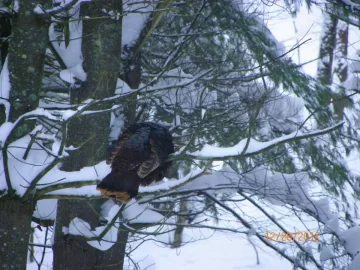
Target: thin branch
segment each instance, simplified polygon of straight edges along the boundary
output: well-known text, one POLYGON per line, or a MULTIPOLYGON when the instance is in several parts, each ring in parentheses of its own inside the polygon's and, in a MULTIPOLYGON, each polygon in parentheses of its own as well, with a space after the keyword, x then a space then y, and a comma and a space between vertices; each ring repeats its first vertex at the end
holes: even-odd
POLYGON ((154 31, 163 17, 168 11, 169 7, 171 6, 174 1, 175 0, 164 0, 166 1, 161 1, 159 5, 155 9, 152 13, 141 34, 139 35, 143 38, 140 38, 138 43, 134 46, 133 52, 135 57, 141 49, 154 31))
POLYGON ((41 247, 48 248, 52 248, 52 245, 41 244, 35 243, 30 243, 27 245, 32 246, 41 247))
POLYGON ((6 181, 8 188, 8 193, 10 196, 14 194, 15 192, 15 190, 13 190, 11 181, 8 166, 8 162, 7 147, 2 149, 3 163, 4 172, 6 181))
POLYGON ((47 246, 46 248, 46 246, 47 238, 49 230, 49 227, 46 227, 45 235, 44 240, 44 245, 42 255, 41 260, 39 264, 39 270, 40 270, 40 268, 43 263, 45 256, 47 246))
POLYGON ((55 158, 49 165, 36 176, 22 197, 23 200, 27 200, 33 191, 34 191, 37 184, 42 178, 44 176, 59 163, 62 159, 60 158, 55 158))
MULTIPOLYGON (((275 224, 284 232, 285 232, 289 231, 287 230, 278 222, 258 204, 250 197, 240 191, 238 191, 238 193, 249 201, 255 206, 268 218, 275 224)), ((316 265, 318 269, 322 269, 322 267, 310 253, 295 239, 293 239, 293 242, 297 245, 300 250, 308 255, 312 262, 316 265)))
POLYGON ((98 235, 90 238, 86 238, 87 241, 96 240, 101 240, 114 225, 116 221, 121 215, 126 206, 126 203, 123 203, 120 208, 118 212, 106 226, 106 228, 98 235))
MULTIPOLYGON (((266 245, 271 248, 277 252, 283 257, 290 261, 291 263, 304 270, 308 270, 307 269, 304 265, 297 261, 293 258, 289 256, 269 241, 268 241, 261 235, 257 232, 255 234, 258 238, 261 241, 266 245)), ((244 219, 234 210, 225 204, 220 201, 210 194, 206 192, 200 192, 212 200, 220 206, 234 215, 245 227, 249 229, 253 229, 250 223, 249 223, 244 219)), ((318 268, 321 269, 323 268, 318 268)))

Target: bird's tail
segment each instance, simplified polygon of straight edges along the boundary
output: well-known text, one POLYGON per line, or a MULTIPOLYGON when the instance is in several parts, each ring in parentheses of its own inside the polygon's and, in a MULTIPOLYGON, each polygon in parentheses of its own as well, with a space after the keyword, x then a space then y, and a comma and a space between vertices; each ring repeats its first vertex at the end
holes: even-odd
POLYGON ((115 174, 111 172, 97 185, 96 189, 100 191, 104 197, 116 198, 122 202, 128 202, 134 197, 138 194, 139 182, 136 174, 131 173, 119 175, 120 174, 115 174))

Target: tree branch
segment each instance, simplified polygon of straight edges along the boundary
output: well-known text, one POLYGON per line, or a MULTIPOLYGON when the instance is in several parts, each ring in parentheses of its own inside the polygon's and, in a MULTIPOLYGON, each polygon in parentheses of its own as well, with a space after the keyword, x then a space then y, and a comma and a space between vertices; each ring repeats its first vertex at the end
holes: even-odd
MULTIPOLYGON (((286 254, 269 241, 268 241, 261 235, 257 232, 255 234, 258 238, 261 241, 266 245, 274 250, 293 264, 304 270, 307 270, 307 268, 299 262, 294 260, 294 259, 286 254)), ((249 229, 253 229, 250 223, 249 223, 244 219, 235 211, 231 208, 217 199, 213 196, 206 192, 200 192, 223 208, 233 214, 245 227, 249 229)), ((323 268, 318 268, 321 269, 323 268)))
POLYGON ((255 150, 251 151, 247 151, 243 154, 241 154, 242 149, 238 150, 238 154, 234 154, 222 155, 216 154, 216 150, 222 150, 226 148, 214 147, 214 155, 202 155, 196 152, 192 153, 186 153, 185 155, 181 155, 177 156, 173 154, 170 156, 168 160, 191 160, 195 159, 197 160, 220 161, 229 160, 235 158, 245 158, 254 156, 260 154, 278 146, 287 143, 292 142, 303 139, 307 139, 318 136, 326 134, 338 129, 345 123, 341 122, 326 129, 318 130, 306 133, 302 133, 301 131, 297 131, 288 135, 283 136, 272 140, 267 142, 255 142, 262 145, 262 147, 257 146, 255 150))
MULTIPOLYGON (((289 231, 287 230, 278 222, 269 214, 258 204, 250 197, 240 191, 238 191, 238 193, 249 201, 254 205, 268 218, 275 224, 284 232, 285 232, 289 231)), ((322 267, 310 253, 306 251, 306 249, 295 239, 293 239, 293 242, 297 245, 300 250, 308 255, 311 260, 316 266, 318 269, 322 269, 322 267)))

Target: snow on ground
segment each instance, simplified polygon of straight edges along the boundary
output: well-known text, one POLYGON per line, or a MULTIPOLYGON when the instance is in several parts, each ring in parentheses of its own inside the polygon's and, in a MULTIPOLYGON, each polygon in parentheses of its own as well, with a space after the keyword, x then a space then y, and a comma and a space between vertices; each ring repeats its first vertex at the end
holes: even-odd
MULTIPOLYGON (((212 270, 247 270, 287 270, 291 269, 291 265, 285 260, 281 258, 273 252, 268 250, 263 251, 264 246, 259 244, 258 250, 260 254, 260 265, 256 265, 256 255, 253 248, 245 236, 237 236, 232 234, 219 232, 212 234, 212 230, 204 229, 200 232, 207 236, 213 235, 206 240, 202 240, 189 244, 177 249, 171 249, 155 242, 147 241, 132 253, 132 258, 139 263, 139 270, 184 270, 197 270, 201 269, 212 270)), ((42 269, 52 269, 52 254, 48 249, 42 269)), ((28 264, 27 270, 38 270, 36 263, 28 264)), ((192 233, 191 229, 185 229, 185 233, 192 233)))
MULTIPOLYGON (((244 270, 248 269, 257 270, 287 270, 291 269, 291 265, 286 260, 282 259, 277 255, 270 251, 262 251, 263 245, 259 245, 258 250, 260 253, 260 265, 256 265, 256 255, 253 248, 245 236, 239 236, 229 233, 216 232, 210 238, 189 244, 177 249, 171 249, 154 242, 147 241, 135 251, 132 254, 132 258, 139 262, 140 269, 155 270, 197 270, 201 269, 212 270, 244 270)), ((211 235, 213 232, 207 229, 202 229, 201 233, 205 235, 211 235)), ((185 233, 189 233, 190 229, 185 229, 185 233)))
MULTIPOLYGON (((139 270, 178 270, 182 269, 193 270, 203 269, 212 270, 224 269, 225 270, 249 269, 258 270, 287 270, 292 269, 290 263, 265 246, 264 244, 258 241, 256 237, 252 237, 259 253, 260 265, 256 265, 256 255, 253 247, 248 240, 245 233, 240 234, 228 233, 201 228, 185 228, 183 235, 184 241, 189 243, 177 249, 171 249, 163 244, 168 242, 172 237, 173 233, 157 236, 155 241, 145 241, 131 253, 131 258, 138 263, 139 270)), ((263 207, 267 211, 273 211, 273 217, 284 225, 289 229, 294 228, 298 231, 316 231, 317 226, 317 222, 307 222, 305 228, 303 224, 299 223, 296 217, 288 215, 286 219, 283 219, 286 209, 280 206, 271 205, 271 207, 263 207)), ((239 206, 237 212, 241 215, 247 217, 247 215, 258 220, 259 226, 263 226, 268 231, 276 231, 270 222, 264 220, 261 213, 248 202, 244 200, 239 206)), ((220 221, 217 225, 224 228, 238 228, 239 231, 246 232, 246 228, 239 223, 229 214, 221 213, 223 221, 220 221)), ((51 249, 48 247, 42 269, 52 269, 52 256, 51 249)), ((41 243, 43 242, 44 233, 36 229, 36 236, 34 242, 41 243)), ((315 256, 319 256, 316 250, 317 242, 308 243, 312 245, 312 249, 315 256)), ((36 263, 30 263, 27 268, 29 270, 38 269, 36 263)), ((136 247, 138 243, 133 236, 130 240, 132 246, 136 247)), ((39 248, 34 251, 41 257, 42 248, 39 248)), ((212 220, 203 224, 216 226, 212 220)), ((288 254, 292 256, 292 251, 288 248, 288 254)), ((148 231, 154 231, 154 228, 149 228, 148 231)), ((114 204, 109 203, 108 208, 114 204)), ((284 248, 289 247, 284 244, 284 248)), ((88 230, 84 228, 83 232, 88 230)))

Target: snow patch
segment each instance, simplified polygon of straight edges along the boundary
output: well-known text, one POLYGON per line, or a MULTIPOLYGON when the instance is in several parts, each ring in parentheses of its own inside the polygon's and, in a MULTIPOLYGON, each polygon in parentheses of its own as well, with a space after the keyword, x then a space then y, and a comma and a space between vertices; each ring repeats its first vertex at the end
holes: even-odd
POLYGON ((165 220, 165 217, 158 213, 138 204, 135 199, 132 199, 127 205, 122 214, 124 219, 128 221, 130 223, 157 223, 161 222, 165 220))
POLYGON ((328 246, 324 246, 321 251, 320 255, 320 259, 321 261, 325 261, 330 259, 333 258, 334 255, 332 251, 328 246))

